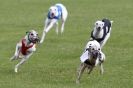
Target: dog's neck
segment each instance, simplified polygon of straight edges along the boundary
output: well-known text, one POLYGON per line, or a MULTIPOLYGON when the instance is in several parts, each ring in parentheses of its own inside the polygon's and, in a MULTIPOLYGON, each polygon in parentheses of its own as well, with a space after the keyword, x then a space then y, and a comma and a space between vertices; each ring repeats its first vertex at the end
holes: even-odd
POLYGON ((25 41, 26 45, 28 45, 32 43, 29 39, 28 35, 25 36, 26 42, 25 41))
POLYGON ((94 57, 93 57, 91 52, 89 50, 88 53, 89 57, 88 58, 85 62, 86 64, 90 66, 94 66, 95 65, 95 61, 94 57))
POLYGON ((95 62, 96 62, 94 58, 90 57, 90 59, 88 59, 84 62, 88 65, 91 66, 95 66, 95 62))

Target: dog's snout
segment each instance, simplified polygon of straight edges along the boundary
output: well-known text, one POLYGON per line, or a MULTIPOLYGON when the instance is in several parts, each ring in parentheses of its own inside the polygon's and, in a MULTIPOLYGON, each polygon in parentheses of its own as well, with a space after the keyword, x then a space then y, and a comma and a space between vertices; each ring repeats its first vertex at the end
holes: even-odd
POLYGON ((52 18, 54 15, 54 13, 51 13, 52 18))
POLYGON ((99 52, 100 51, 96 50, 92 52, 93 57, 96 58, 98 57, 99 53, 99 52))
POLYGON ((98 29, 99 32, 101 28, 101 27, 96 28, 98 29))

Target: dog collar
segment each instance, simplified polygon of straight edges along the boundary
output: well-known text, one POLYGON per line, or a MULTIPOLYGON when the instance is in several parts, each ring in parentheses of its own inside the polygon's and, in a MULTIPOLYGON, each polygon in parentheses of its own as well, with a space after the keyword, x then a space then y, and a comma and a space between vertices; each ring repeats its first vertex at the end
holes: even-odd
POLYGON ((32 42, 29 37, 29 36, 28 34, 28 39, 30 43, 32 42))

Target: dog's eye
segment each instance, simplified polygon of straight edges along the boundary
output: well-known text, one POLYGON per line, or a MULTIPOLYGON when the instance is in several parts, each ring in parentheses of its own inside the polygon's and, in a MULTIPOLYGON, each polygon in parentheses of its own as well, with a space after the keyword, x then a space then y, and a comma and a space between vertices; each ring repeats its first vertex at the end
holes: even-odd
POLYGON ((33 33, 29 34, 32 35, 33 35, 33 33))
POLYGON ((92 50, 95 50, 93 47, 92 50))
POLYGON ((101 48, 97 49, 100 50, 100 49, 101 48))

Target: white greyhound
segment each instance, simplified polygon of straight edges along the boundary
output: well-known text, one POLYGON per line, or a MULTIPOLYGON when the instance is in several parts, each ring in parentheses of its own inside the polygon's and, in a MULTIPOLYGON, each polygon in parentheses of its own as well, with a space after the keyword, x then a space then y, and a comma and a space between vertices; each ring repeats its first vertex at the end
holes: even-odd
POLYGON ((103 47, 109 38, 110 37, 111 29, 113 21, 111 21, 107 19, 102 19, 104 20, 100 21, 99 20, 95 22, 95 25, 93 31, 91 33, 91 39, 89 40, 96 40, 100 43, 101 49, 103 47))
POLYGON ((26 32, 26 35, 23 39, 19 40, 21 41, 17 43, 15 53, 10 59, 11 61, 19 59, 21 59, 21 61, 16 65, 14 70, 16 71, 14 72, 18 72, 18 70, 19 66, 23 64, 26 60, 28 60, 31 55, 32 55, 35 50, 36 52, 36 43, 40 42, 39 41, 38 33, 34 30, 33 30, 26 32))
POLYGON ((58 35, 58 20, 60 20, 61 18, 62 22, 61 28, 61 32, 62 34, 64 30, 64 26, 68 15, 68 12, 66 8, 63 4, 55 4, 55 5, 50 7, 48 13, 47 17, 45 21, 45 24, 43 32, 40 43, 44 43, 43 42, 45 38, 46 33, 55 25, 56 25, 56 32, 58 35))
POLYGON ((80 58, 81 62, 80 67, 78 69, 77 74, 78 72, 77 76, 76 83, 80 83, 80 79, 83 72, 84 72, 85 68, 88 68, 89 70, 89 74, 90 74, 94 67, 98 65, 100 65, 100 70, 101 74, 103 74, 103 70, 104 71, 102 63, 105 61, 105 55, 101 50, 100 44, 95 40, 91 40, 93 41, 89 41, 86 46, 85 49, 85 50, 81 56, 80 58))

